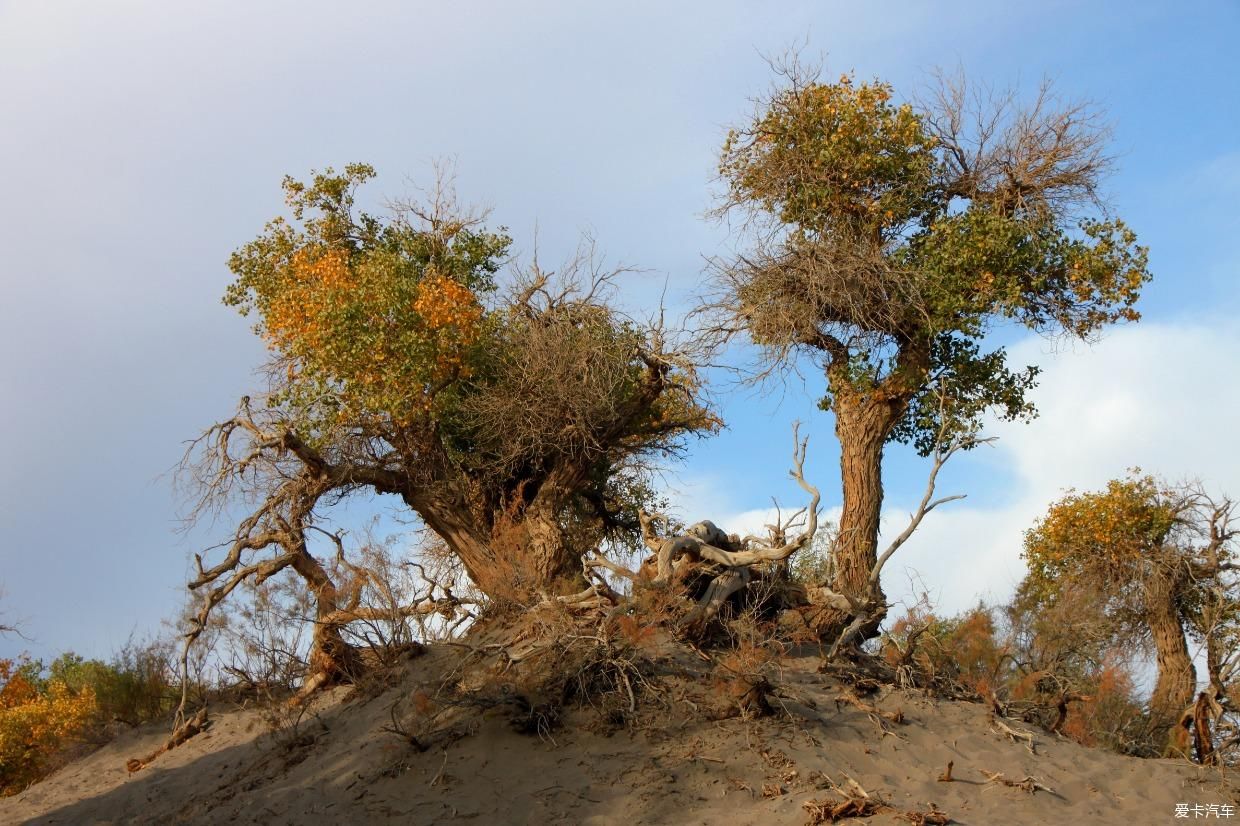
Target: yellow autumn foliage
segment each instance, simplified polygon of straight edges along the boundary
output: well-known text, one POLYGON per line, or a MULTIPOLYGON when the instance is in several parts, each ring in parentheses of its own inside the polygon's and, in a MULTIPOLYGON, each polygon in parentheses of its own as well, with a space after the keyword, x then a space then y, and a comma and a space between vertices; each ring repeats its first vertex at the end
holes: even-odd
POLYGON ((21 668, 22 661, 0 660, 0 738, 0 796, 15 794, 40 779, 52 768, 56 755, 75 738, 83 733, 94 719, 98 708, 94 692, 88 685, 75 693, 61 681, 51 681, 41 689, 33 685, 21 668))
POLYGON ((1134 475, 1127 478, 1112 480, 1103 491, 1084 493, 1071 492, 1050 507, 1047 514, 1025 537, 1025 558, 1035 579, 1049 583, 1078 573, 1085 568, 1112 572, 1116 579, 1124 579, 1129 566, 1160 549, 1168 533, 1176 525, 1177 513, 1168 496, 1153 477, 1134 475))

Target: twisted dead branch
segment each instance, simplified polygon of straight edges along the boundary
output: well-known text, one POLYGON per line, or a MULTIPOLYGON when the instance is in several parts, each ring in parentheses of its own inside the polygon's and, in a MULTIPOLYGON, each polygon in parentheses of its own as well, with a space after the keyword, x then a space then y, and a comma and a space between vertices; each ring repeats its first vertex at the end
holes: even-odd
MULTIPOLYGON (((794 428, 794 446, 790 476, 810 497, 809 504, 787 521, 770 527, 770 537, 765 540, 750 536, 743 539, 728 535, 711 522, 703 521, 692 526, 679 536, 660 538, 655 527, 655 518, 642 510, 639 515, 643 541, 654 554, 655 568, 654 585, 661 585, 683 581, 690 570, 700 570, 718 566, 724 570, 713 574, 694 608, 682 619, 682 626, 701 628, 716 616, 726 603, 760 577, 759 571, 786 562, 793 554, 809 545, 818 529, 818 509, 821 502, 821 492, 805 479, 804 466, 809 438, 801 439, 797 424, 794 428), (803 530, 792 540, 786 540, 786 533, 793 524, 803 524, 803 530)), ((595 561, 597 565, 637 580, 637 573, 617 570, 614 564, 595 561)))

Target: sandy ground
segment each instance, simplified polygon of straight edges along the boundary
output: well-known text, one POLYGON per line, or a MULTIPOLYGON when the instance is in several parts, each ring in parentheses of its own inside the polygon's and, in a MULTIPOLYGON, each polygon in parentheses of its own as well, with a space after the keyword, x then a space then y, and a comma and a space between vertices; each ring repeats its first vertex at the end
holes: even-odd
POLYGON ((344 689, 324 697, 295 729, 272 733, 260 714, 242 709, 216 715, 212 728, 133 775, 125 770, 126 759, 150 752, 168 736, 165 728, 133 731, 19 795, 0 801, 0 822, 50 824, 190 823, 299 824, 430 823, 523 824, 805 824, 804 802, 829 796, 828 786, 854 780, 894 809, 854 823, 908 823, 898 812, 938 809, 960 824, 1169 824, 1186 822, 1175 816, 1176 805, 1236 805, 1234 788, 1221 773, 1174 761, 1139 760, 1083 747, 1036 730, 1036 753, 992 730, 985 706, 933 700, 916 692, 886 691, 877 704, 885 710, 902 709, 906 721, 886 732, 863 711, 833 701, 840 690, 806 663, 792 663, 784 675, 786 713, 759 720, 702 720, 608 734, 590 730, 587 710, 544 737, 519 734, 499 715, 482 716, 472 735, 421 753, 383 727, 391 725, 390 706, 410 691, 397 686, 370 698, 347 700, 344 689), (1017 780, 1030 776, 1053 791, 1028 792, 987 781, 986 771, 1017 780), (954 762, 953 782, 938 781, 949 760, 954 762))

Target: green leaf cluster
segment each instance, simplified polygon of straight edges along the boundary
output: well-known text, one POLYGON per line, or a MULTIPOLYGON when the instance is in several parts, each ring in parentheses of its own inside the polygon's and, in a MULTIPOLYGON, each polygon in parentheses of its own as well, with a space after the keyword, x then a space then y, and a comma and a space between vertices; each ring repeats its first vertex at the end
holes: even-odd
POLYGON ((295 418, 317 432, 372 419, 407 424, 431 416, 433 403, 449 404, 452 389, 471 373, 488 326, 482 303, 496 288, 495 278, 512 242, 504 230, 490 231, 470 221, 445 215, 387 221, 366 213, 355 214, 356 189, 375 175, 372 167, 355 163, 338 175, 330 169, 315 175, 309 184, 286 178, 284 187, 293 220, 275 219, 260 236, 235 252, 228 263, 235 276, 223 300, 244 314, 257 313, 256 331, 268 341, 284 374, 271 401, 296 413, 295 418))
POLYGON ((906 416, 890 434, 927 452, 946 416, 950 433, 970 432, 985 409, 997 407, 1006 418, 1025 418, 1035 413, 1025 394, 1035 383, 1036 370, 1009 368, 1005 351, 983 346, 997 324, 1013 323, 1043 334, 1089 338, 1107 324, 1138 319, 1134 305, 1149 276, 1146 251, 1123 221, 1081 211, 1082 192, 1093 192, 1097 170, 1086 163, 1076 170, 1055 154, 1060 148, 1015 140, 992 156, 968 158, 969 147, 942 135, 943 113, 896 101, 892 87, 880 81, 865 83, 846 75, 834 83, 798 82, 772 96, 751 123, 728 134, 719 169, 726 186, 725 208, 743 208, 760 224, 756 249, 736 264, 740 313, 756 341, 780 355, 805 346, 827 353, 830 390, 822 405, 828 409, 844 397, 887 398, 906 407, 906 416))

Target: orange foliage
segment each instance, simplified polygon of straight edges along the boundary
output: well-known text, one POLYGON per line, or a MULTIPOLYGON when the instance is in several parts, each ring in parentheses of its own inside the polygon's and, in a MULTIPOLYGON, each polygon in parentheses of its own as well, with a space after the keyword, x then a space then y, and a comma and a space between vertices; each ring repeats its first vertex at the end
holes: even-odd
POLYGON ((430 392, 428 388, 455 378, 467 378, 472 373, 466 360, 468 349, 479 340, 484 312, 476 294, 463 284, 430 268, 402 302, 400 276, 380 262, 350 255, 349 251, 310 243, 293 251, 284 268, 268 287, 262 331, 270 347, 291 359, 286 375, 290 383, 301 377, 320 377, 347 387, 351 407, 389 412, 403 419, 428 410, 431 399, 414 397, 430 392))
POLYGON ((458 328, 464 337, 471 338, 476 335, 476 329, 483 313, 474 295, 468 288, 449 278, 436 274, 431 274, 420 283, 414 308, 430 329, 438 331, 450 327, 458 328))
POLYGON ((994 697, 1002 701, 1026 703, 1049 714, 1042 722, 1049 725, 1062 699, 1067 698, 1067 716, 1058 731, 1084 745, 1129 752, 1140 746, 1145 717, 1126 651, 1111 652, 1100 665, 1070 674, 1049 670, 1028 671, 1015 665, 1028 654, 1012 654, 1020 649, 1020 639, 997 628, 992 611, 980 606, 955 617, 940 619, 934 615, 923 601, 895 621, 884 638, 882 657, 894 667, 911 666, 921 682, 945 677, 971 689, 984 698, 994 697))
POLYGON ((884 658, 894 666, 909 660, 925 674, 949 678, 986 696, 1001 687, 1008 646, 998 637, 991 612, 979 606, 958 617, 941 620, 923 607, 915 607, 894 622, 882 651, 884 658))
POLYGON ((979 608, 971 611, 958 621, 946 640, 946 644, 951 650, 959 672, 959 681, 985 696, 998 689, 1007 648, 996 636, 995 624, 989 611, 979 608))
POLYGON ((483 311, 474 293, 459 282, 432 272, 419 284, 414 309, 428 329, 440 338, 436 354, 436 379, 444 379, 458 370, 463 377, 468 377, 468 369, 463 360, 465 350, 478 339, 483 311))
POLYGON ((0 795, 15 794, 45 775, 57 753, 73 738, 79 735, 89 726, 98 710, 93 690, 88 686, 74 693, 63 682, 51 681, 43 691, 31 683, 23 669, 29 661, 0 660, 0 733, 0 795))
POLYGON ((1141 705, 1136 699, 1135 685, 1129 669, 1122 663, 1113 660, 1105 663, 1095 676, 1091 692, 1082 701, 1069 704, 1067 717, 1061 731, 1081 745, 1114 747, 1121 744, 1119 736, 1122 730, 1141 719, 1141 705))
POLYGON ((274 294, 265 314, 265 331, 270 345, 287 353, 299 353, 305 348, 320 349, 329 330, 324 322, 327 311, 341 303, 344 293, 356 286, 348 265, 348 254, 342 250, 319 251, 312 248, 301 248, 292 254, 288 270, 289 289, 274 294))
POLYGON ((1034 581, 1044 583, 1053 581, 1066 574, 1078 573, 1085 568, 1110 571, 1120 576, 1129 566, 1161 548, 1168 533, 1176 524, 1177 514, 1166 493, 1152 477, 1133 475, 1126 479, 1110 481, 1105 491, 1081 494, 1073 492, 1051 506, 1046 517, 1026 534, 1025 553, 1034 581))

